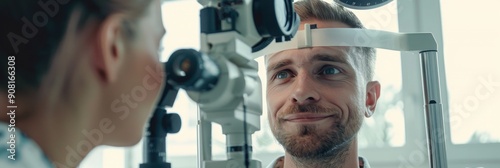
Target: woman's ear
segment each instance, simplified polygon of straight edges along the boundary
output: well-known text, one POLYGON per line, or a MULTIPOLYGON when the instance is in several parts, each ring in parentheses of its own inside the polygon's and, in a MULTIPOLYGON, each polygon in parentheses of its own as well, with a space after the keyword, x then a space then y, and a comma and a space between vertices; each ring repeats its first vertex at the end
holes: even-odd
POLYGON ((372 82, 368 82, 366 89, 366 104, 365 116, 367 117, 371 117, 375 111, 378 99, 379 99, 380 95, 380 83, 377 81, 370 81, 372 82))
POLYGON ((92 60, 95 70, 103 83, 110 83, 114 82, 117 78, 124 58, 124 53, 125 44, 123 36, 123 31, 122 23, 125 18, 123 14, 112 14, 104 19, 97 28, 95 42, 95 51, 92 60))

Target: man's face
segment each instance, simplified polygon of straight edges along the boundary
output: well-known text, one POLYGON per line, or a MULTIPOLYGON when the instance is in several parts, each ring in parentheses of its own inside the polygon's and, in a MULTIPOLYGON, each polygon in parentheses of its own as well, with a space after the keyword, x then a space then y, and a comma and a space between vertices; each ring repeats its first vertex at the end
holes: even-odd
MULTIPOLYGON (((347 55, 347 47, 314 47, 311 48, 288 50, 269 56, 267 62, 267 99, 269 114, 268 118, 272 132, 288 153, 296 157, 326 157, 348 145, 356 135, 362 123, 365 106, 365 84, 360 71, 354 63, 353 58, 347 55)), ((338 22, 325 22, 313 20, 306 23, 318 24, 318 28, 333 27, 331 28, 344 28, 349 26, 338 22)))

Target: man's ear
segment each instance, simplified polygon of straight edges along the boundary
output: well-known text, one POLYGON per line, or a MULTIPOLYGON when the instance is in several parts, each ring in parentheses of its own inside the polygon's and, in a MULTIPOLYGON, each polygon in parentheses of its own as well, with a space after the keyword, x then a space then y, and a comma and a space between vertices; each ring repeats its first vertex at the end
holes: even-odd
POLYGON ((93 56, 92 61, 96 71, 100 78, 103 83, 112 83, 117 79, 119 70, 124 58, 124 40, 122 32, 122 23, 124 19, 124 15, 120 14, 113 14, 105 18, 100 24, 97 29, 95 41, 96 49, 93 56))
POLYGON ((378 99, 379 99, 380 95, 380 83, 377 81, 370 81, 372 82, 368 82, 366 89, 366 107, 365 116, 367 117, 371 117, 375 111, 378 99))

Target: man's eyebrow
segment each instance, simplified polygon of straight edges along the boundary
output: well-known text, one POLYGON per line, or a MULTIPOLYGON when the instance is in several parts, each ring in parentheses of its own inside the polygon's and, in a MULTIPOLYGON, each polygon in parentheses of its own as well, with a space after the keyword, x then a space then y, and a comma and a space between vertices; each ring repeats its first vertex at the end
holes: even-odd
POLYGON ((270 64, 267 68, 267 72, 271 72, 270 71, 278 69, 288 65, 292 64, 292 61, 289 59, 285 59, 287 60, 282 60, 276 63, 270 64))
POLYGON ((346 61, 345 57, 338 55, 322 54, 315 54, 311 59, 311 61, 322 61, 333 62, 337 62, 345 64, 348 64, 347 59, 346 61))

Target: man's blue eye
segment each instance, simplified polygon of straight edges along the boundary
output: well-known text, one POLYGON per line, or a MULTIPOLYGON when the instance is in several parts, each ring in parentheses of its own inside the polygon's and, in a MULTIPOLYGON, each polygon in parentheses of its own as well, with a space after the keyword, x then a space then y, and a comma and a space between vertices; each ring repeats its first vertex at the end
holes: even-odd
POLYGON ((283 79, 288 77, 289 75, 289 73, 285 71, 280 71, 282 72, 278 72, 276 75, 276 78, 279 79, 283 79))
POLYGON ((330 75, 339 73, 340 72, 337 68, 331 67, 327 67, 326 69, 325 67, 321 73, 326 75, 330 75))

